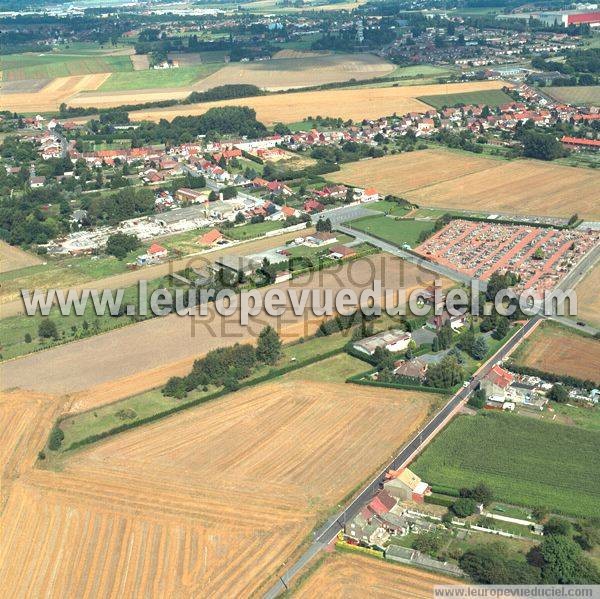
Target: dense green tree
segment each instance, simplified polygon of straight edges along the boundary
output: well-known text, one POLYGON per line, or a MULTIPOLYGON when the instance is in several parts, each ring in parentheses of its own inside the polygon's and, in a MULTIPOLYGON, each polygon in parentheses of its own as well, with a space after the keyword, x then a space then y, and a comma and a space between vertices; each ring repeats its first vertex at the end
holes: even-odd
POLYGON ((563 535, 550 535, 543 540, 538 549, 541 562, 542 579, 545 584, 600 584, 600 572, 594 563, 585 555, 578 544, 573 540, 563 535))
POLYGON ((44 339, 52 338, 54 339, 58 339, 58 332, 57 327, 55 322, 46 317, 39 323, 38 330, 38 336, 44 339))
POLYGON ((276 363, 280 358, 282 354, 282 343, 278 334, 274 328, 269 325, 262 329, 259 335, 257 345, 256 352, 258 360, 267 364, 272 365, 276 363))
POLYGON ((128 254, 140 246, 140 242, 137 236, 123 233, 116 233, 109 236, 106 246, 106 250, 107 254, 112 255, 121 260, 125 258, 128 254))
POLYGON ((472 357, 477 360, 481 360, 485 358, 488 352, 488 346, 487 339, 482 335, 478 335, 475 339, 472 347, 471 354, 472 357))
POLYGON ((558 403, 566 403, 569 399, 569 392, 567 387, 561 383, 557 383, 551 388, 547 395, 549 399, 558 403))

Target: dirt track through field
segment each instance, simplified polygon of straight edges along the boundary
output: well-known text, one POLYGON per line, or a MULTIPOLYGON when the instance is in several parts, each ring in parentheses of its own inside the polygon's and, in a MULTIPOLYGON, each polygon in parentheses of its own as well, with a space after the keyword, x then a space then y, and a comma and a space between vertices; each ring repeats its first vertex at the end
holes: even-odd
POLYGON ((434 586, 458 584, 456 580, 437 574, 402 565, 363 556, 337 553, 326 556, 325 562, 292 594, 296 599, 310 599, 318 597, 338 597, 346 599, 364 599, 366 592, 371 598, 392 599, 432 599, 434 586))
MULTIPOLYGON (((58 394, 73 393, 141 372, 193 359, 212 349, 255 338, 265 324, 270 324, 278 328, 287 341, 313 333, 322 318, 313 315, 311 310, 312 300, 310 297, 302 316, 295 316, 289 307, 281 318, 263 314, 250 318, 250 326, 241 326, 238 313, 229 318, 218 315, 211 304, 208 309, 208 316, 200 319, 173 315, 155 318, 138 324, 34 354, 0 365, 0 379, 3 389, 20 386, 58 394)), ((383 288, 394 289, 428 286, 433 280, 433 274, 388 256, 377 255, 303 277, 275 286, 285 290, 291 285, 299 292, 303 289, 353 289, 359 292, 372 284, 373 279, 381 279, 383 288)))
POLYGON ((12 596, 92 597, 247 597, 265 587, 326 510, 373 472, 425 419, 430 398, 405 392, 357 387, 349 396, 346 384, 298 384, 282 382, 260 386, 190 410, 185 413, 118 436, 68 458, 60 473, 24 468, 12 486, 0 525, 0 578, 12 596), (23 576, 23 564, 27 564, 27 576, 23 576))

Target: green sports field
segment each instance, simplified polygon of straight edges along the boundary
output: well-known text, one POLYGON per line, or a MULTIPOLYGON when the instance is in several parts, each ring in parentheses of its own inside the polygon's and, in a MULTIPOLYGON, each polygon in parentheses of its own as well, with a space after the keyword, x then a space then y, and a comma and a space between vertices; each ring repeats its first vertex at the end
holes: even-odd
POLYGON ((125 72, 132 71, 133 67, 129 56, 121 56, 93 55, 87 56, 46 53, 42 54, 27 53, 2 56, 0 60, 0 65, 5 81, 29 80, 38 79, 50 79, 69 76, 111 72, 125 72))
POLYGON ((429 231, 433 229, 435 223, 428 221, 420 221, 408 219, 397 220, 381 215, 383 216, 370 216, 351 221, 350 226, 355 229, 372 234, 377 237, 399 246, 406 243, 413 247, 417 245, 419 236, 423 231, 429 231))
POLYGON ((575 516, 600 516, 600 463, 597 458, 597 450, 600 439, 600 432, 499 412, 486 412, 473 416, 458 416, 432 443, 410 468, 430 484, 441 485, 458 489, 483 482, 489 485, 498 500, 530 507, 542 506, 554 511, 575 516))
POLYGON ((423 102, 439 109, 445 106, 455 106, 461 104, 465 104, 487 105, 491 107, 496 107, 509 102, 513 99, 507 94, 501 90, 487 90, 485 91, 479 91, 441 95, 422 96, 417 98, 423 102))
POLYGON ((140 89, 168 88, 183 87, 189 86, 219 70, 224 65, 221 63, 210 63, 172 69, 158 70, 150 69, 125 73, 121 72, 114 72, 102 85, 98 91, 123 91, 140 89))

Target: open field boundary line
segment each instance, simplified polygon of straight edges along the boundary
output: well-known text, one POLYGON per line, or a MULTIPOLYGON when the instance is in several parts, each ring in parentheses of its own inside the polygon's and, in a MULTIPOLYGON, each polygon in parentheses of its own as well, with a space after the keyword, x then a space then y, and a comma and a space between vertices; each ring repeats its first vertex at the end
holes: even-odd
MULTIPOLYGON (((62 454, 79 449, 113 436, 165 418, 184 410, 198 406, 229 394, 231 390, 221 389, 209 395, 183 403, 140 419, 134 422, 124 424, 100 433, 95 434, 72 443, 69 447, 59 452, 62 454)), ((275 378, 343 353, 344 346, 289 365, 250 380, 240 382, 237 391, 261 384, 275 378)), ((63 420, 72 418, 77 415, 94 411, 94 408, 77 413, 70 413, 57 421, 54 426, 59 426, 63 420)), ((126 398, 113 402, 116 404, 126 398)))

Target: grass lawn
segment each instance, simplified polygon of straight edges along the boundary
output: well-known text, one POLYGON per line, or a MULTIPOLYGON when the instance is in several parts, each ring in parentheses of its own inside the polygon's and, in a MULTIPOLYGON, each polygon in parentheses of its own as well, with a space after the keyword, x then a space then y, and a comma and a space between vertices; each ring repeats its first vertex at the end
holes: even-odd
POLYGON ((413 66, 397 66, 387 77, 401 78, 435 76, 441 77, 453 74, 455 71, 449 68, 431 65, 417 65, 413 66))
POLYGON ((501 90, 488 90, 486 91, 477 91, 444 95, 437 95, 423 96, 416 98, 434 107, 439 109, 445 106, 454 106, 460 104, 476 104, 487 105, 491 107, 496 107, 511 101, 513 99, 501 90))
POLYGON ((131 73, 124 74, 124 72, 133 71, 133 67, 129 56, 112 56, 99 54, 86 56, 48 53, 40 54, 27 53, 2 56, 0 66, 3 72, 3 77, 5 81, 33 79, 49 79, 68 76, 110 72, 122 72, 124 77, 129 77, 131 73))
POLYGON ((350 226, 358 230, 372 234, 384 240, 399 246, 406 243, 413 247, 417 245, 420 234, 425 231, 429 231, 433 229, 434 223, 430 222, 407 219, 403 220, 398 220, 391 218, 383 216, 370 216, 350 221, 350 226))
POLYGON ((491 487, 498 500, 531 507, 544 506, 552 510, 575 516, 600 516, 600 463, 596 458, 600 434, 596 432, 498 412, 486 412, 471 416, 458 416, 432 443, 410 468, 429 483, 457 488, 468 487, 483 481, 491 487))
POLYGON ((349 377, 364 371, 365 363, 344 353, 335 356, 290 373, 287 378, 293 380, 305 380, 329 382, 343 382, 349 377))
POLYGON ((212 74, 221 68, 223 64, 215 63, 202 64, 174 69, 156 70, 152 69, 135 71, 128 73, 113 73, 102 85, 98 91, 123 91, 141 89, 186 87, 212 74))
POLYGON ((283 223, 280 221, 268 221, 264 221, 259 223, 251 223, 236 227, 225 229, 222 231, 225 236, 237 240, 244 240, 263 235, 268 232, 283 228, 283 223))
POLYGON ((369 203, 367 207, 370 209, 398 216, 404 216, 410 209, 399 205, 398 203, 392 201, 383 200, 375 202, 369 203))
POLYGON ((328 256, 331 247, 337 244, 344 244, 353 240, 352 236, 340 234, 336 236, 337 242, 323 246, 317 247, 308 247, 303 245, 299 246, 291 246, 286 248, 292 258, 299 257, 304 257, 313 259, 322 256, 328 256))

